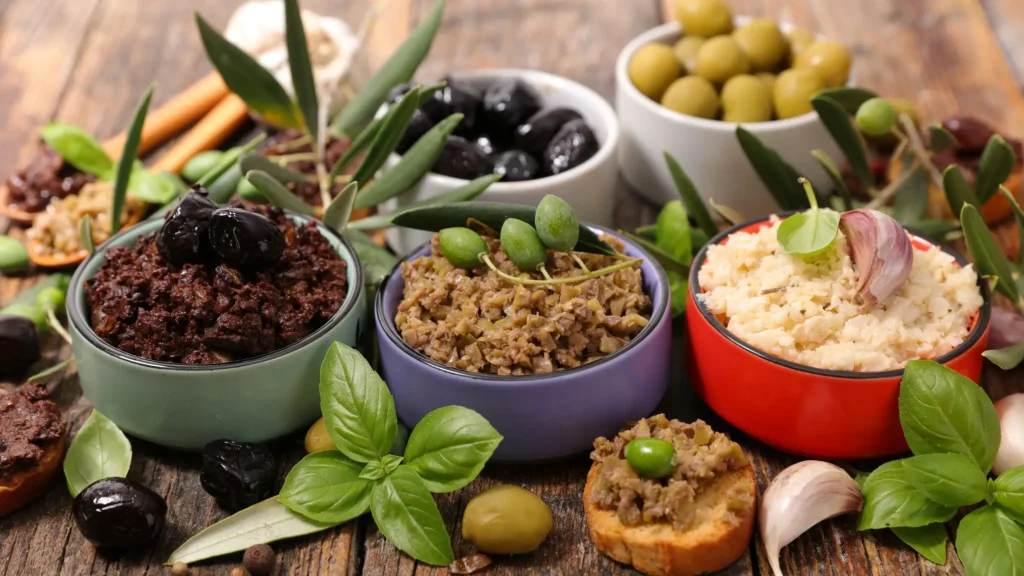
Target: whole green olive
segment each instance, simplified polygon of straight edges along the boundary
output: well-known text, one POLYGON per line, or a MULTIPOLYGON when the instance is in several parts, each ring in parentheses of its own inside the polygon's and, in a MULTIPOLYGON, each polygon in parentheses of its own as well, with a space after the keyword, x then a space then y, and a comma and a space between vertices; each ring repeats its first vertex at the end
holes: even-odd
POLYGON ((261 203, 266 201, 266 199, 262 193, 248 179, 243 176, 238 182, 236 188, 236 193, 242 198, 251 202, 261 203))
POLYGON ((10 273, 23 271, 28 267, 30 262, 28 252, 25 246, 17 240, 8 236, 0 236, 0 273, 10 273))
POLYGON ((718 94, 712 84, 704 78, 697 76, 686 76, 673 83, 665 93, 661 101, 662 106, 679 113, 697 117, 712 119, 717 116, 720 104, 718 94))
POLYGON ((628 67, 628 73, 631 83, 644 95, 654 100, 659 100, 666 89, 681 73, 680 66, 671 47, 658 43, 652 43, 639 48, 630 60, 628 67))
POLYGON ((537 233, 542 241, 548 248, 558 251, 568 251, 573 249, 578 241, 579 233, 579 222, 571 206, 561 198, 548 194, 539 202, 536 210, 535 219, 537 233))
POLYGON ((786 40, 775 21, 767 18, 756 18, 733 32, 733 37, 750 58, 751 68, 754 72, 768 72, 776 69, 786 54, 788 47, 786 40))
POLYGON ((440 250, 446 259, 456 267, 468 270, 481 266, 480 255, 488 253, 488 247, 480 235, 474 231, 464 227, 454 227, 440 230, 438 234, 440 250))
POLYGON ((546 262, 547 256, 547 249, 536 231, 529 223, 513 218, 509 218, 504 221, 500 233, 500 239, 501 247, 512 262, 523 271, 531 272, 536 270, 546 262))
POLYGON ((321 416, 308 430, 304 440, 304 447, 308 453, 330 450, 335 450, 336 446, 330 436, 324 420, 321 416))
POLYGON ((26 303, 14 303, 0 310, 0 314, 21 316, 30 320, 35 324, 37 332, 41 334, 46 332, 49 329, 48 320, 44 310, 37 305, 26 303))
POLYGON ((658 479, 668 477, 673 473, 675 466, 675 451, 673 445, 667 441, 651 437, 645 438, 636 438, 628 443, 625 448, 625 454, 627 462, 639 476, 647 478, 658 479))
POLYGON ((811 99, 816 93, 825 88, 824 82, 814 71, 806 68, 793 68, 783 72, 777 76, 774 87, 773 100, 776 116, 781 119, 796 117, 812 111, 811 99))
POLYGON ((48 310, 60 311, 64 308, 65 300, 65 293, 57 287, 51 287, 42 290, 36 297, 36 303, 44 312, 48 310))
POLYGON ((197 154, 188 160, 183 167, 181 173, 184 178, 191 182, 197 181, 216 166, 224 158, 224 152, 217 150, 209 150, 197 154))
POLYGON ((713 83, 721 84, 736 75, 749 73, 750 67, 750 59, 734 38, 730 36, 718 36, 705 41, 698 54, 697 65, 697 74, 713 83))
POLYGON ((679 64, 682 68, 684 73, 695 74, 697 67, 697 56, 701 47, 705 41, 703 37, 688 35, 682 38, 674 44, 673 51, 679 64))
POLYGON ((524 554, 536 550, 549 534, 553 525, 552 513, 543 500, 532 492, 515 485, 499 485, 486 490, 473 497, 466 506, 462 521, 462 536, 482 552, 492 554, 524 554))
POLYGON ((676 0, 676 14, 684 33, 688 35, 694 35, 709 38, 731 32, 733 25, 733 16, 727 4, 722 0, 676 0))
POLYGON ((772 94, 763 80, 753 75, 738 75, 727 81, 722 90, 721 97, 723 112, 723 120, 728 122, 745 123, 765 122, 771 120, 773 111, 772 94))
POLYGON ((767 87, 769 94, 773 94, 776 77, 773 73, 760 73, 756 75, 767 87))
POLYGON ((809 46, 801 52, 794 62, 793 68, 808 68, 815 71, 825 83, 826 87, 834 87, 844 85, 847 81, 852 62, 851 54, 840 42, 825 40, 819 40, 809 46))
POLYGON ((861 104, 856 112, 855 119, 858 128, 866 134, 873 136, 880 136, 889 133, 895 125, 896 113, 892 105, 886 99, 877 97, 868 100, 861 104))
POLYGON ((808 47, 816 41, 816 37, 809 31, 802 29, 793 29, 785 35, 788 42, 788 61, 792 64, 800 54, 808 47))

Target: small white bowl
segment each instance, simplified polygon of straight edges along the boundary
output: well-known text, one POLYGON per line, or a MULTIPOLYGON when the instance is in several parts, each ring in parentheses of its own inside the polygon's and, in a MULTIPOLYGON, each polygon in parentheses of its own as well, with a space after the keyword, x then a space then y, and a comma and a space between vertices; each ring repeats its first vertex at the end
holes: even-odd
MULTIPOLYGON (((735 136, 736 123, 705 119, 678 113, 664 107, 640 93, 629 79, 627 67, 634 53, 641 47, 654 42, 673 43, 683 34, 679 23, 673 22, 656 27, 641 34, 624 47, 616 63, 616 108, 622 128, 619 161, 623 175, 633 188, 659 205, 679 197, 662 154, 667 151, 678 161, 702 196, 736 209, 747 219, 766 216, 779 211, 778 206, 751 166, 735 136)), ((827 176, 809 152, 819 148, 838 162, 842 157, 839 147, 830 136, 814 111, 797 117, 742 125, 809 179, 817 189, 831 186, 827 176)), ((746 23, 751 18, 739 16, 735 19, 737 26, 746 23)), ((789 31, 793 26, 782 22, 782 31, 789 31)))
MULTIPOLYGON (((547 194, 559 196, 573 207, 579 220, 609 227, 613 226, 614 197, 617 178, 616 150, 619 139, 618 120, 610 105, 594 91, 574 81, 555 75, 539 71, 515 69, 495 69, 452 74, 454 79, 482 92, 490 82, 500 78, 517 78, 534 88, 542 98, 542 110, 554 107, 567 107, 576 110, 592 129, 601 146, 596 154, 579 166, 560 174, 522 182, 495 182, 477 200, 510 203, 534 206, 547 194)), ((414 188, 382 205, 382 212, 389 213, 413 202, 442 194, 465 184, 465 180, 429 172, 414 188)), ((407 254, 430 240, 432 233, 401 228, 386 230, 386 238, 392 249, 400 255, 407 254)), ((401 157, 392 154, 385 169, 393 167, 401 157)))

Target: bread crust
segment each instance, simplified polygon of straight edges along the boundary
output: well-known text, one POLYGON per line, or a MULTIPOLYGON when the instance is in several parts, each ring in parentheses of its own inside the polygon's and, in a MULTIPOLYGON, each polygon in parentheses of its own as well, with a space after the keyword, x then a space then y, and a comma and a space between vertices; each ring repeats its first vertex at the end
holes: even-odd
POLYGON ((66 431, 57 442, 53 442, 46 448, 44 457, 32 468, 15 473, 3 480, 0 484, 0 517, 4 517, 19 508, 39 498, 49 490, 53 479, 63 460, 68 436, 66 431))
POLYGON ((730 488, 740 482, 747 482, 750 488, 751 504, 735 523, 719 518, 702 524, 685 532, 676 531, 670 523, 663 522, 633 526, 624 525, 613 510, 600 509, 590 501, 590 494, 600 465, 596 463, 590 468, 583 496, 590 537, 599 550, 618 562, 632 565, 635 569, 650 576, 691 576, 724 569, 737 560, 747 551, 753 532, 757 494, 753 469, 749 465, 720 477, 709 490, 698 496, 698 502, 703 498, 712 503, 715 498, 721 499, 730 488))

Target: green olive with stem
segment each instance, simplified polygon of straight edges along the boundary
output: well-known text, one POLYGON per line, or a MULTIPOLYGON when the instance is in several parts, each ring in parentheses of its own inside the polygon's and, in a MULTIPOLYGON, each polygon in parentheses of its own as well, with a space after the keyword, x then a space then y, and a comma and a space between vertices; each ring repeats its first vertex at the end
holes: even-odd
POLYGON ((36 304, 44 311, 50 310, 59 311, 64 308, 65 300, 65 293, 58 288, 54 287, 43 289, 36 297, 36 304))
POLYGON ((500 239, 501 247, 512 262, 523 271, 532 272, 537 270, 546 262, 547 256, 546 247, 535 229, 529 224, 521 220, 513 218, 509 218, 504 221, 500 233, 500 239))
POLYGON ((548 248, 558 251, 568 251, 574 249, 579 237, 579 222, 571 206, 562 199, 554 195, 548 194, 538 203, 535 219, 537 233, 542 241, 548 248))
POLYGON ((488 253, 487 245, 479 234, 469 228, 461 227, 453 227, 440 230, 438 234, 440 249, 445 258, 455 266, 462 269, 471 270, 481 265, 480 255, 488 253))

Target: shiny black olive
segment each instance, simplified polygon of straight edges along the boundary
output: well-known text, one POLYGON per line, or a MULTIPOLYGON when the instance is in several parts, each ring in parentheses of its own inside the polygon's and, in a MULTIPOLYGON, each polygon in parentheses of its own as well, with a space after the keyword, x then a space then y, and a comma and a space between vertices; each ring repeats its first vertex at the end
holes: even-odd
POLYGON ((484 95, 482 111, 487 129, 493 133, 510 134, 518 126, 540 110, 541 105, 540 98, 530 86, 516 79, 507 78, 497 80, 489 86, 484 95))
POLYGON ((558 174, 571 169, 583 163, 597 152, 599 145, 594 134, 588 125, 581 118, 567 123, 561 128, 548 145, 544 154, 545 169, 550 174, 558 174))
POLYGON ((36 328, 33 321, 23 316, 11 314, 0 314, 0 375, 11 375, 20 374, 40 358, 40 352, 36 328))
POLYGON ((419 140, 432 126, 430 119, 425 113, 418 109, 413 114, 409 125, 406 130, 396 149, 399 154, 403 154, 419 140))
POLYGON ((502 181, 522 181, 536 178, 539 174, 539 164, 531 155, 519 150, 511 150, 502 154, 495 160, 494 173, 502 175, 502 181))
POLYGON ((513 139, 514 147, 524 151, 536 157, 542 156, 547 146, 559 130, 568 122, 581 118, 580 114, 574 110, 560 107, 544 110, 532 116, 525 122, 516 128, 515 134, 513 139))
POLYGON ((473 179, 493 172, 493 162, 473 144, 460 136, 450 136, 431 170, 436 173, 463 179, 473 179))
POLYGON ((178 205, 169 215, 156 237, 156 245, 161 255, 174 265, 181 266, 187 263, 198 263, 204 261, 208 255, 208 242, 207 229, 212 212, 218 208, 217 204, 209 199, 207 190, 197 185, 181 199, 178 205))
POLYGON ((263 215, 235 208, 222 208, 213 212, 209 221, 209 238, 213 249, 226 264, 239 268, 267 268, 279 260, 284 250, 286 242, 283 233, 273 221, 263 215))
POLYGON ((455 129, 454 133, 461 136, 470 136, 476 133, 477 125, 477 119, 481 105, 480 98, 461 85, 457 85, 449 76, 442 80, 446 83, 445 87, 434 93, 432 98, 427 100, 421 107, 434 125, 454 113, 462 113, 464 117, 455 129))
POLYGON ((167 506, 163 498, 151 489, 125 478, 105 478, 92 483, 75 498, 73 508, 75 522, 84 536, 98 548, 129 550, 141 550, 153 545, 164 524, 167 506))
POLYGON ((481 135, 474 139, 474 143, 478 149, 486 155, 491 156, 501 153, 499 145, 492 140, 492 138, 487 135, 481 135))
POLYGON ((259 444, 241 443, 228 440, 218 440, 208 444, 203 448, 200 482, 205 491, 215 498, 220 506, 231 513, 255 504, 273 495, 276 475, 276 465, 273 455, 265 446, 259 444))

